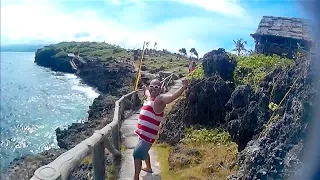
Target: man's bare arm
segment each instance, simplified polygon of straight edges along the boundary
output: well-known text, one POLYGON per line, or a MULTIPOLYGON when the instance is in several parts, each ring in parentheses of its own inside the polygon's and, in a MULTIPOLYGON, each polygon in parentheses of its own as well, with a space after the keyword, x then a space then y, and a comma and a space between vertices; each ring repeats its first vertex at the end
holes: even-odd
POLYGON ((161 100, 161 102, 165 104, 169 104, 170 103, 176 99, 183 93, 186 88, 186 87, 183 86, 181 87, 176 91, 172 94, 161 94, 159 100, 161 100))

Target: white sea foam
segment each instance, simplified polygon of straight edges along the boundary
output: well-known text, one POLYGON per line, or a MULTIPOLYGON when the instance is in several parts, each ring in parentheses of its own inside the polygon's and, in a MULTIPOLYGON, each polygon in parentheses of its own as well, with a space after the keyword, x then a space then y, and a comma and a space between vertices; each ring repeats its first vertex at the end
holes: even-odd
POLYGON ((86 87, 78 85, 75 85, 70 89, 79 91, 85 93, 86 93, 87 96, 91 99, 93 99, 99 96, 99 92, 98 94, 92 87, 86 87))

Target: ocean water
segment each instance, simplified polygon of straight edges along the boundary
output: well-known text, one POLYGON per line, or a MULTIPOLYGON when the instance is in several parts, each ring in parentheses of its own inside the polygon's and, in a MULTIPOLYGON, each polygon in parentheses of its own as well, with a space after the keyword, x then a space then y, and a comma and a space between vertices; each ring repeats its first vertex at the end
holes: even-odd
POLYGON ((80 79, 72 74, 55 73, 47 68, 37 66, 34 62, 34 53, 1 52, 1 110, 0 131, 1 135, 0 144, 0 160, 1 170, 7 166, 15 158, 30 154, 38 153, 53 147, 58 147, 56 139, 55 130, 58 126, 64 128, 74 122, 81 122, 88 117, 88 110, 93 101, 99 94, 95 92, 92 88, 80 83, 80 79))

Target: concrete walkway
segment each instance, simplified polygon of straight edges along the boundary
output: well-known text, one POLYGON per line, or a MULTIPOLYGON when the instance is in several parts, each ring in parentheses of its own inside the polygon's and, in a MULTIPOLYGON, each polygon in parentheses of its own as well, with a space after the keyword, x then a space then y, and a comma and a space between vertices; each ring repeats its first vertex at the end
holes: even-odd
MULTIPOLYGON (((136 144, 137 144, 138 140, 138 136, 134 134, 134 131, 136 127, 138 119, 139 114, 139 110, 135 114, 128 118, 124 121, 121 127, 121 132, 124 139, 124 144, 127 148, 125 152, 123 153, 122 158, 121 168, 118 180, 132 180, 134 175, 134 164, 132 154, 136 144)), ((160 173, 160 165, 158 161, 157 163, 157 158, 155 152, 153 148, 149 151, 153 172, 152 174, 141 171, 140 175, 140 179, 143 180, 161 180, 160 173)), ((175 80, 175 83, 170 89, 167 93, 171 94, 181 87, 182 85, 181 79, 177 79, 179 80, 175 80)), ((142 167, 145 167, 145 163, 143 161, 142 167)))

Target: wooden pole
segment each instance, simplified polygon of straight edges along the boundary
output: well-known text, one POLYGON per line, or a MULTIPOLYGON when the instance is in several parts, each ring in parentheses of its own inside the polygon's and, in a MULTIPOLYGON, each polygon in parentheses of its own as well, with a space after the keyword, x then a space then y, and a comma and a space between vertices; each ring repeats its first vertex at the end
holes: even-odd
POLYGON ((93 149, 92 156, 93 161, 92 164, 93 164, 94 178, 96 180, 102 180, 107 179, 105 172, 105 160, 104 145, 104 141, 100 141, 93 149))
POLYGON ((134 90, 137 90, 139 81, 141 74, 141 70, 142 62, 144 57, 145 49, 146 42, 144 42, 143 47, 143 52, 142 53, 140 62, 137 75, 136 81, 135 85, 134 90))

